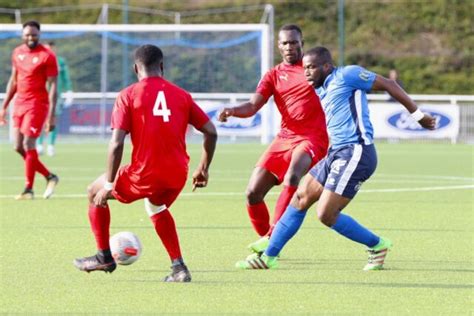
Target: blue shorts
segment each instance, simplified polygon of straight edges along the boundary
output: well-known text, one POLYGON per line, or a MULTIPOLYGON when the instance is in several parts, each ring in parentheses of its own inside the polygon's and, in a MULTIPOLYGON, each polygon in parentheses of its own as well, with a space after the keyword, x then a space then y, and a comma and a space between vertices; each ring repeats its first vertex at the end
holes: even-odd
POLYGON ((351 144, 336 149, 330 148, 328 155, 310 170, 310 174, 327 189, 335 193, 351 199, 355 196, 361 186, 375 171, 377 164, 377 157, 374 145, 351 144))

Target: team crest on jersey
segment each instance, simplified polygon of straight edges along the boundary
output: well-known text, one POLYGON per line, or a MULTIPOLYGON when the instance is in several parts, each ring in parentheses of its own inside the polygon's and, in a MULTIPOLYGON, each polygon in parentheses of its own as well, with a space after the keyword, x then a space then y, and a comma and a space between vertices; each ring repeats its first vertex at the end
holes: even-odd
POLYGON ((360 72, 359 75, 359 76, 362 80, 367 81, 370 79, 370 72, 366 70, 364 70, 360 72))
POLYGON ((354 191, 357 191, 355 192, 359 191, 363 183, 361 180, 359 183, 358 181, 358 184, 354 187, 354 191))
POLYGON ((32 63, 35 64, 38 62, 39 58, 38 57, 34 57, 32 60, 32 63))
POLYGON ((25 59, 25 55, 23 54, 19 54, 18 57, 19 60, 22 61, 25 59))
POLYGON ((337 159, 339 160, 335 160, 331 165, 331 172, 339 175, 341 167, 345 166, 347 162, 347 160, 337 159))

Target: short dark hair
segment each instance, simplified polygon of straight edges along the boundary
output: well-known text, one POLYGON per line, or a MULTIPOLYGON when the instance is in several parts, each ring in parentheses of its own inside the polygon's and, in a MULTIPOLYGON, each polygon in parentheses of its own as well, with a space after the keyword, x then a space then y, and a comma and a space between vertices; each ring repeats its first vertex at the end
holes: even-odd
POLYGON ((46 43, 50 46, 55 46, 55 42, 53 41, 49 41, 46 43))
POLYGON ((135 62, 142 64, 147 70, 151 70, 158 69, 163 60, 163 55, 162 51, 159 47, 149 44, 145 44, 136 49, 134 56, 135 62))
POLYGON ((32 20, 25 22, 23 25, 23 29, 27 27, 28 26, 32 27, 36 27, 39 31, 40 29, 40 23, 34 20, 32 20))
POLYGON ((326 47, 318 46, 319 47, 314 47, 306 51, 305 54, 306 55, 316 56, 321 64, 329 63, 333 64, 333 62, 332 57, 330 52, 326 47))
POLYGON ((293 24, 284 24, 280 29, 280 31, 296 31, 302 38, 303 36, 301 29, 297 25, 293 24))

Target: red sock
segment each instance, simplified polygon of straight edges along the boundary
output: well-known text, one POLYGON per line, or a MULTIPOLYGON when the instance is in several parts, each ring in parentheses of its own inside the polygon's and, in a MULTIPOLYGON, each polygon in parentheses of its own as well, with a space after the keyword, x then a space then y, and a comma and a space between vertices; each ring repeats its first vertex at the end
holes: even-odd
POLYGON ((171 260, 175 260, 182 257, 180 247, 178 236, 174 220, 171 214, 168 209, 167 209, 154 215, 150 218, 154 225, 156 231, 168 253, 171 260))
POLYGON ((43 175, 45 177, 47 177, 50 173, 49 171, 43 164, 40 160, 37 154, 36 167, 36 171, 43 175))
POLYGON ((277 201, 271 227, 267 235, 271 235, 272 232, 274 227, 285 211, 289 204, 295 192, 296 192, 297 188, 296 186, 286 186, 286 184, 283 188, 282 192, 281 192, 277 201))
POLYGON ((255 231, 261 236, 266 235, 270 228, 269 219, 270 221, 268 209, 264 201, 253 205, 247 204, 247 208, 250 219, 255 231))
POLYGON ((109 206, 101 207, 91 204, 89 206, 89 219, 92 231, 95 237, 98 250, 103 250, 110 249, 109 238, 110 217, 110 213, 109 206))
MULTIPOLYGON (((45 177, 46 177, 50 174, 49 170, 45 167, 39 159, 38 155, 36 154, 37 157, 36 162, 36 171, 43 175, 45 177)), ((24 158, 22 159, 26 159, 26 153, 18 153, 24 158)))
POLYGON ((38 155, 36 150, 35 149, 33 150, 29 150, 26 152, 25 159, 25 171, 26 183, 25 187, 28 189, 32 189, 33 187, 36 168, 36 163, 38 159, 38 155))

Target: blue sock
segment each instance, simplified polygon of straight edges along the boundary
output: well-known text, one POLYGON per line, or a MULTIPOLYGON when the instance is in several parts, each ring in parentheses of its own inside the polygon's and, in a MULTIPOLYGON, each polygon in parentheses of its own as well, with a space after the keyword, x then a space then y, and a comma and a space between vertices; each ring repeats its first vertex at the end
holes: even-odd
POLYGON ((303 210, 301 211, 290 205, 289 205, 280 219, 276 225, 273 231, 271 236, 269 245, 265 252, 266 255, 272 257, 277 256, 288 241, 293 237, 300 227, 305 217, 307 210, 303 210))
POLYGON ((335 223, 332 227, 335 231, 344 236, 354 241, 365 245, 370 248, 371 248, 378 244, 381 239, 369 230, 361 225, 351 217, 347 215, 340 213, 335 223))

